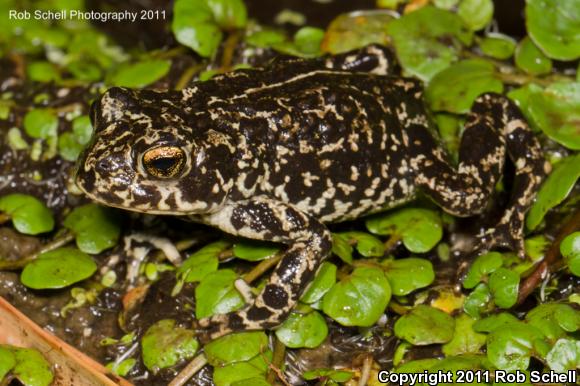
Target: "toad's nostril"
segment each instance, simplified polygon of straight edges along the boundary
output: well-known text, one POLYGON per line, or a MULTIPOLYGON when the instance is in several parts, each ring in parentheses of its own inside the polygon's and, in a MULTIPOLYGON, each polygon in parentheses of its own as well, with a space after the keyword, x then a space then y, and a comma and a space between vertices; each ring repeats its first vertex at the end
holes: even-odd
POLYGON ((96 168, 103 170, 108 168, 109 161, 108 163, 107 159, 102 159, 98 161, 96 166, 98 167, 96 168))

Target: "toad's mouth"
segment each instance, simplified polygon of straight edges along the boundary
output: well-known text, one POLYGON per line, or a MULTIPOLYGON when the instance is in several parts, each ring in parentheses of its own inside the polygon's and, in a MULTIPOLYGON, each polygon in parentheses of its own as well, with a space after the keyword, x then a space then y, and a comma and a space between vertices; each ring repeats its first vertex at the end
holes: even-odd
POLYGON ((99 183, 92 177, 87 177, 91 174, 78 173, 75 179, 76 185, 84 195, 97 204, 124 210, 140 213, 158 215, 186 216, 208 212, 208 203, 200 201, 190 202, 191 201, 183 202, 174 192, 159 186, 151 186, 146 189, 138 184, 133 183, 122 189, 116 189, 111 186, 99 186, 99 183))

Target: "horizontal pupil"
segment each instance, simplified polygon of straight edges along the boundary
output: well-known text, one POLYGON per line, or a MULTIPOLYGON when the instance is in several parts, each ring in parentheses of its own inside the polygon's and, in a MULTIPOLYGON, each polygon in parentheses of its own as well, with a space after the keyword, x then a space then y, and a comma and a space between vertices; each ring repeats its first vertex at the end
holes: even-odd
POLYGON ((176 165, 177 161, 177 160, 173 158, 161 157, 157 158, 150 161, 150 165, 154 167, 156 169, 164 171, 168 171, 176 165))

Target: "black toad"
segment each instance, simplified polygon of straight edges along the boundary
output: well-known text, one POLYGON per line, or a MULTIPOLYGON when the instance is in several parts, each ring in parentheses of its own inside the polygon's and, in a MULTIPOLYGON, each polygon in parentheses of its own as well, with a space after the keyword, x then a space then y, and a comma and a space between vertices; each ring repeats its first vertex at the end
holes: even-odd
POLYGON ((453 168, 429 131, 430 124, 422 98, 422 84, 416 80, 393 75, 391 54, 383 47, 372 45, 357 51, 321 59, 276 61, 269 68, 233 71, 181 91, 158 92, 150 90, 110 89, 92 107, 94 135, 78 164, 77 183, 90 198, 107 205, 145 213, 183 215, 241 237, 285 243, 289 246, 261 293, 242 310, 201 320, 200 324, 213 338, 236 330, 271 328, 285 319, 331 249, 331 235, 324 223, 344 221, 410 201, 419 188, 446 211, 457 216, 469 216, 482 212, 502 171, 506 150, 517 168, 511 202, 497 226, 480 235, 484 248, 508 247, 523 255, 523 217, 549 167, 542 157, 540 146, 516 106, 502 95, 484 94, 476 100, 467 119, 461 142, 458 168, 453 168))

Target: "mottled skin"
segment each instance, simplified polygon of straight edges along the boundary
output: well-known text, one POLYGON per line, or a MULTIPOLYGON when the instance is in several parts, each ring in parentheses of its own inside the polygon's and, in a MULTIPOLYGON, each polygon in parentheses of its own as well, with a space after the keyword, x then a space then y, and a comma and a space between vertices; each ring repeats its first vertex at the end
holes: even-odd
POLYGON ((482 248, 508 247, 523 255, 522 232, 523 218, 547 169, 540 147, 518 109, 502 95, 484 94, 474 102, 461 142, 459 167, 453 168, 429 131, 429 122, 422 98, 422 84, 416 80, 392 75, 392 61, 388 50, 378 46, 369 47, 338 56, 309 60, 276 61, 269 68, 234 71, 181 91, 158 92, 150 90, 110 89, 93 106, 92 117, 96 132, 79 162, 77 183, 90 198, 107 205, 145 213, 184 215, 237 236, 283 243, 289 246, 261 293, 242 310, 201 320, 200 324, 212 338, 237 330, 271 328, 284 320, 331 249, 331 235, 324 223, 344 221, 408 202, 420 188, 446 211, 458 216, 471 216, 484 210, 501 172, 507 151, 517 168, 511 202, 497 226, 481 234, 482 248))

